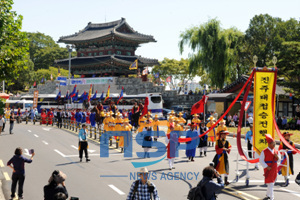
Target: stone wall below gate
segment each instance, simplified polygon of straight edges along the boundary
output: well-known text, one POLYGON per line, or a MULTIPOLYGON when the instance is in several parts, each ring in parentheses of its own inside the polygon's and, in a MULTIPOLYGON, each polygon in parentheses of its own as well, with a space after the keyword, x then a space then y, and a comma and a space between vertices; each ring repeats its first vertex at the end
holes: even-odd
MULTIPOLYGON (((172 106, 179 105, 186 107, 190 107, 196 102, 200 100, 202 96, 200 95, 178 95, 176 91, 169 90, 165 90, 165 86, 157 86, 150 82, 144 82, 139 78, 126 78, 114 77, 113 83, 107 84, 101 84, 93 85, 93 91, 98 91, 98 95, 102 93, 102 90, 105 94, 109 84, 110 86, 110 93, 120 93, 123 86, 124 88, 124 92, 128 95, 132 95, 148 93, 161 93, 164 101, 164 107, 169 108, 172 106)), ((55 82, 48 81, 42 85, 38 85, 37 88, 39 90, 39 94, 57 94, 57 87, 55 82)), ((79 90, 80 96, 84 91, 88 92, 91 85, 77 85, 77 90, 79 90)), ((74 86, 72 85, 68 88, 68 86, 60 86, 59 90, 60 90, 62 95, 66 94, 68 90, 72 90, 74 86)), ((30 89, 28 94, 33 94, 35 89, 30 89)))

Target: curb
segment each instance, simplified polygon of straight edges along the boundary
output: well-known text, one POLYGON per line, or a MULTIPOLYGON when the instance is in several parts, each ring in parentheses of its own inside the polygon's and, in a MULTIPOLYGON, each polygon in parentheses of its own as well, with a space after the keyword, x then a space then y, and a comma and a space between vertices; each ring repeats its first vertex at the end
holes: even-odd
MULTIPOLYGON (((229 137, 230 136, 235 138, 237 134, 235 133, 229 133, 229 137)), ((298 149, 300 149, 300 144, 296 144, 295 142, 295 147, 298 149)), ((277 140, 275 140, 276 144, 279 145, 281 141, 277 140)), ((241 135, 241 138, 245 138, 245 135, 241 135)))

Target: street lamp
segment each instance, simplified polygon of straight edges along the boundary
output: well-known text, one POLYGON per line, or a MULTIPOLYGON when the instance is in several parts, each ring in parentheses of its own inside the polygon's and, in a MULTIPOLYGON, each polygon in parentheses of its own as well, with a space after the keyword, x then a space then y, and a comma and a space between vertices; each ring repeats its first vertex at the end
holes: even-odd
POLYGON ((67 45, 66 47, 69 53, 69 71, 68 80, 69 78, 68 83, 68 89, 70 92, 70 84, 71 86, 70 82, 71 83, 70 79, 71 65, 71 56, 72 50, 76 47, 73 45, 67 45))

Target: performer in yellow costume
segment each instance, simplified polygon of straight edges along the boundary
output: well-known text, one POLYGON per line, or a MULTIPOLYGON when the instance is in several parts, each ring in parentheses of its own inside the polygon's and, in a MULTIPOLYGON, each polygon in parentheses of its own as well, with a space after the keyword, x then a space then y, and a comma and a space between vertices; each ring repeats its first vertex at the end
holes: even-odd
POLYGON ((182 112, 179 112, 178 117, 179 115, 178 120, 179 120, 178 123, 183 125, 184 123, 185 125, 186 121, 182 116, 183 116, 182 112))
MULTIPOLYGON (((208 136, 208 142, 209 142, 208 146, 212 146, 210 145, 214 146, 214 143, 216 139, 216 135, 215 128, 213 128, 210 132, 209 130, 208 136)), ((210 116, 208 119, 209 121, 206 125, 207 128, 210 129, 215 122, 214 123, 215 119, 213 116, 210 116)))
POLYGON ((174 120, 174 131, 183 131, 183 125, 182 127, 179 123, 179 119, 177 118, 175 119, 174 120))
POLYGON ((170 134, 171 130, 171 126, 174 128, 173 116, 169 116, 168 123, 168 127, 167 134, 170 134))
POLYGON ((192 123, 194 123, 196 126, 197 124, 196 129, 197 131, 199 128, 199 126, 201 121, 198 117, 200 116, 198 114, 194 114, 193 116, 192 123))
POLYGON ((144 127, 146 123, 147 118, 144 116, 143 116, 139 118, 139 125, 138 132, 142 132, 144 127))
POLYGON ((103 127, 104 131, 109 131, 108 124, 109 126, 109 119, 108 121, 110 114, 111 113, 106 113, 105 115, 104 113, 104 118, 103 122, 104 126, 103 127))
MULTIPOLYGON (((117 112, 116 115, 116 117, 114 121, 115 123, 115 131, 122 131, 123 129, 123 119, 120 117, 122 116, 120 112, 117 112)), ((124 138, 121 136, 119 136, 114 138, 117 139, 118 137, 119 141, 119 147, 123 146, 123 144, 120 144, 124 142, 124 138)))
POLYGON ((116 115, 116 117, 114 121, 115 123, 115 131, 122 131, 123 121, 124 120, 120 117, 122 116, 120 112, 119 111, 116 115))
POLYGON ((110 112, 107 121, 108 119, 108 131, 114 131, 115 129, 115 119, 111 114, 110 112))
MULTIPOLYGON (((121 136, 119 139, 119 147, 121 148, 121 152, 124 152, 124 147, 127 147, 129 142, 129 137, 132 137, 131 133, 129 133, 128 137, 121 136)), ((121 129, 123 130, 121 131, 127 131, 131 132, 132 128, 132 127, 129 123, 129 122, 128 118, 124 118, 126 119, 123 119, 123 125, 121 129)))
POLYGON ((152 123, 153 127, 154 135, 154 141, 157 141, 157 139, 159 136, 159 128, 160 122, 158 118, 158 115, 155 115, 154 120, 152 123))
MULTIPOLYGON (((225 124, 225 120, 223 119, 218 123, 220 124, 217 129, 217 134, 219 137, 219 133, 222 131, 227 131, 227 128, 225 124)), ((218 141, 218 138, 217 139, 218 141)))

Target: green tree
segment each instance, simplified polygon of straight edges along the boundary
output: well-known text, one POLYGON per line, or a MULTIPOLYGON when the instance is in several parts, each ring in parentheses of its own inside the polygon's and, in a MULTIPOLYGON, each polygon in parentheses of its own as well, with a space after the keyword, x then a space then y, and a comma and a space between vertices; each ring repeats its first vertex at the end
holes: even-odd
POLYGON ((10 92, 17 91, 21 91, 27 88, 31 88, 29 87, 33 84, 35 75, 34 66, 33 62, 30 59, 28 54, 27 58, 26 67, 22 71, 22 75, 18 77, 16 77, 12 80, 12 84, 10 84, 7 88, 10 92))
POLYGON ((284 81, 277 83, 287 88, 287 92, 291 92, 296 96, 294 97, 300 98, 300 89, 299 91, 300 85, 300 42, 285 42, 283 43, 282 44, 281 51, 277 53, 278 57, 278 61, 277 66, 279 70, 278 71, 278 75, 284 77, 284 81))
MULTIPOLYGON (((37 83, 40 83, 43 77, 44 78, 47 80, 51 80, 51 73, 54 81, 57 78, 58 74, 58 68, 54 67, 49 67, 49 69, 40 69, 35 72, 35 81, 37 81, 37 83)), ((60 69, 61 76, 65 76, 68 77, 69 71, 61 68, 60 69)), ((76 76, 74 77, 78 77, 80 76, 76 76)))
POLYGON ((300 41, 300 22, 292 18, 284 22, 281 18, 273 17, 267 14, 261 14, 259 15, 255 15, 250 21, 250 23, 245 35, 245 41, 247 46, 248 62, 252 62, 253 55, 257 55, 258 59, 257 66, 261 67, 265 66, 269 63, 271 63, 272 59, 276 52, 280 51, 283 42, 292 41, 300 41))
POLYGON ((164 58, 164 60, 160 62, 160 65, 154 67, 152 71, 154 74, 158 72, 160 76, 160 78, 166 79, 167 77, 172 76, 172 80, 170 84, 173 88, 179 85, 176 81, 176 80, 180 83, 179 86, 179 92, 181 91, 181 87, 187 83, 187 81, 191 80, 197 75, 201 75, 201 71, 196 71, 190 72, 189 67, 189 60, 187 59, 183 59, 179 60, 164 58))
POLYGON ((28 46, 29 44, 25 33, 21 32, 22 24, 22 16, 13 11, 11 11, 13 2, 12 0, 2 0, 0 3, 0 62, 1 66, 0 73, 0 81, 5 80, 9 83, 17 77, 18 77, 21 71, 23 71, 26 66, 27 59, 26 54, 27 56, 28 46))
POLYGON ((242 45, 244 34, 234 28, 224 30, 220 27, 220 23, 217 19, 213 19, 197 27, 193 27, 187 30, 180 35, 181 40, 179 44, 181 54, 184 50, 184 46, 187 45, 191 48, 194 54, 190 58, 190 72, 194 72, 200 70, 205 70, 209 76, 211 80, 212 85, 217 87, 222 88, 225 82, 231 83, 229 82, 236 80, 237 76, 241 74, 242 71, 235 68, 238 64, 240 67, 241 63, 239 57, 239 45, 242 45))
MULTIPOLYGON (((63 59, 68 58, 69 54, 67 49, 65 48, 59 47, 59 45, 55 43, 55 42, 52 37, 39 32, 35 33, 27 33, 29 41, 30 41, 29 49, 30 59, 33 61, 35 70, 42 69, 47 69, 54 64, 55 60, 63 59)), ((76 52, 72 52, 72 57, 76 56, 76 52)))

